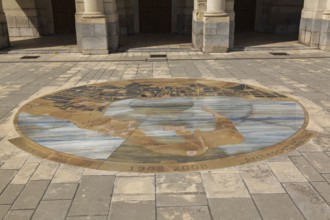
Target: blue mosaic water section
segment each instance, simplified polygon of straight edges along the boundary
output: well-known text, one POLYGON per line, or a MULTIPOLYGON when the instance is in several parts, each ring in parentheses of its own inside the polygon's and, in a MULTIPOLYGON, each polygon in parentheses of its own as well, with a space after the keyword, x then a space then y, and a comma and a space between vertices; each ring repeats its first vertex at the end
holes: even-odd
POLYGON ((123 143, 124 139, 117 137, 113 137, 98 133, 99 132, 78 128, 71 122, 48 116, 40 115, 32 115, 23 112, 19 114, 18 124, 23 133, 35 142, 41 145, 54 150, 57 151, 77 156, 94 159, 107 159, 115 149, 123 143))

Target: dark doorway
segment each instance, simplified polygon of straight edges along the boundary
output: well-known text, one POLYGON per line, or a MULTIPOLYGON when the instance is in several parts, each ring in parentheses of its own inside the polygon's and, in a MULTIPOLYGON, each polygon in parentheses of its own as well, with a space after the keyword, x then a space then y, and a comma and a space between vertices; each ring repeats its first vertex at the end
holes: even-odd
POLYGON ((162 33, 171 32, 171 0, 141 0, 139 1, 140 23, 140 32, 143 33, 162 33))
POLYGON ((235 30, 244 32, 247 31, 254 31, 255 29, 256 8, 256 0, 235 0, 235 4, 234 8, 235 12, 235 30))
POLYGON ((75 0, 52 0, 53 15, 55 32, 57 34, 74 34, 75 32, 75 0))

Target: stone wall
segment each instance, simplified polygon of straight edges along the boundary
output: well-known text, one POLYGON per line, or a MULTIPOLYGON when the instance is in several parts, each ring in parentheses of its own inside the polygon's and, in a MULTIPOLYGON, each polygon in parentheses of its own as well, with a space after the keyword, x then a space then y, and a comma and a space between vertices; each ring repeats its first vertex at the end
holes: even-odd
POLYGON ((0 0, 0 49, 9 47, 10 46, 9 41, 8 29, 5 14, 3 12, 2 3, 0 0))
POLYGON ((119 22, 117 10, 117 2, 123 0, 104 0, 104 12, 106 16, 107 20, 107 34, 109 49, 111 51, 117 49, 119 45, 119 22))
POLYGON ((176 22, 172 22, 172 32, 180 34, 189 35, 192 33, 192 14, 194 5, 194 1, 192 0, 173 0, 176 1, 176 11, 174 7, 172 11, 173 13, 174 11, 174 15, 176 18, 176 22))
POLYGON ((304 0, 292 0, 288 1, 278 0, 257 0, 256 21, 256 31, 267 33, 285 34, 288 33, 299 33, 299 26, 300 22, 301 14, 303 7, 304 0))
POLYGON ((138 17, 138 7, 138 1, 136 0, 123 0, 121 1, 117 1, 117 8, 119 24, 120 35, 128 35, 133 34, 139 29, 135 26, 139 23, 134 21, 139 18, 138 17))
POLYGON ((76 0, 76 12, 75 16, 76 26, 76 33, 77 45, 79 49, 82 49, 82 17, 85 10, 84 5, 84 0, 76 0))
POLYGON ((52 4, 51 0, 35 0, 36 8, 38 16, 39 32, 39 34, 44 36, 47 35, 54 34, 54 24, 52 8, 52 4))
POLYGON ((31 37, 40 35, 39 30, 39 24, 38 15, 36 7, 35 0, 3 0, 3 5, 4 11, 6 15, 9 35, 15 37, 31 37))
POLYGON ((235 26, 235 17, 234 6, 235 0, 226 0, 226 12, 228 13, 230 25, 229 23, 229 49, 230 49, 234 48, 234 44, 235 26))

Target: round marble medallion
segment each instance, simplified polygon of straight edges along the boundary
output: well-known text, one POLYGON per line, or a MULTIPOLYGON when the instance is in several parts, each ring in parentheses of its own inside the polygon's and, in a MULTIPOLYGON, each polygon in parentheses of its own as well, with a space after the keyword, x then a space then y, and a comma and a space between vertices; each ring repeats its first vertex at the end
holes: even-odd
POLYGON ((307 141, 314 133, 305 129, 308 122, 308 116, 303 106, 293 99, 273 91, 244 84, 211 80, 173 79, 151 79, 147 80, 132 80, 111 82, 82 86, 59 91, 36 99, 23 106, 16 115, 15 124, 21 137, 10 141, 17 146, 35 155, 62 163, 103 170, 135 172, 176 172, 205 170, 239 165, 261 160, 291 151, 307 141))

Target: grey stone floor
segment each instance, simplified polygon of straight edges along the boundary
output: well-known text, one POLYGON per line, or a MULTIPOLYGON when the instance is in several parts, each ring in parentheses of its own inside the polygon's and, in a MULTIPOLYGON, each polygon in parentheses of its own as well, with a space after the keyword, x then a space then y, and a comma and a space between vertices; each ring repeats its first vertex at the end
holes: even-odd
POLYGON ((275 56, 265 52, 240 52, 216 55, 193 52, 168 52, 168 59, 148 59, 150 54, 141 52, 119 53, 106 56, 87 56, 79 54, 43 54, 37 59, 22 60, 20 54, 0 55, 0 219, 11 220, 39 219, 44 220, 80 220, 84 219, 103 220, 155 220, 183 220, 270 219, 297 219, 320 220, 330 219, 330 91, 330 53, 314 50, 292 51, 286 56, 275 56), (307 107, 310 117, 309 130, 317 131, 318 135, 306 144, 293 152, 260 162, 230 168, 199 172, 168 174, 147 174, 104 172, 69 166, 41 159, 28 154, 11 145, 7 140, 17 136, 12 120, 15 113, 21 105, 39 96, 62 89, 85 84, 124 79, 147 78, 178 78, 204 78, 240 82, 269 88, 296 98, 307 107))

